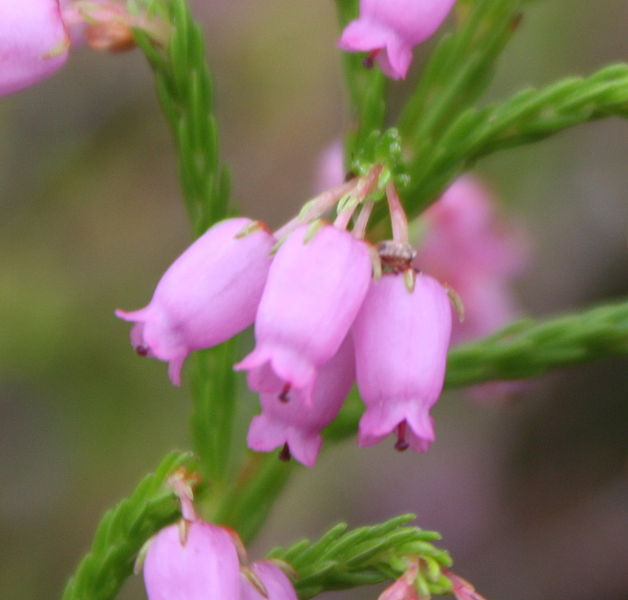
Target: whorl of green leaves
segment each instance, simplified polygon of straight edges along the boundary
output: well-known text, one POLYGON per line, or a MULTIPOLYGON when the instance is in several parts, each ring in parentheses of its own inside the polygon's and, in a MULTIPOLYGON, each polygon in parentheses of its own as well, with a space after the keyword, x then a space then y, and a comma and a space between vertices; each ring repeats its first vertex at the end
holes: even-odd
POLYGON ((448 581, 441 573, 441 568, 451 566, 452 562, 448 553, 434 546, 431 542, 440 539, 440 535, 432 531, 424 531, 417 527, 403 526, 415 519, 415 515, 406 514, 377 525, 361 527, 350 531, 345 523, 336 524, 315 543, 305 539, 288 548, 275 548, 268 554, 269 558, 279 559, 289 564, 295 572, 294 583, 299 596, 303 600, 313 597, 324 591, 338 590, 373 584, 399 577, 405 568, 403 557, 408 556, 419 557, 426 566, 426 574, 423 579, 429 593, 447 593, 450 588, 448 581))
POLYGON ((446 386, 457 387, 495 380, 509 380, 536 377, 553 369, 606 358, 628 355, 628 301, 618 303, 599 307, 583 312, 561 317, 543 322, 528 320, 515 323, 501 331, 482 340, 455 348, 449 353, 446 386))
POLYGON ((449 182, 462 172, 470 168, 480 158, 500 149, 522 145, 540 140, 579 124, 607 117, 616 116, 628 118, 628 64, 616 64, 605 67, 587 78, 571 77, 557 82, 539 90, 531 89, 523 90, 504 102, 481 109, 471 108, 459 115, 443 132, 420 162, 410 168, 411 184, 403 193, 406 208, 410 214, 417 214, 431 201, 435 200, 449 182))
POLYGON ((183 466, 192 470, 196 465, 189 454, 173 452, 162 461, 154 473, 145 477, 129 497, 107 512, 98 527, 90 551, 82 560, 74 574, 68 582, 63 595, 63 600, 109 600, 115 597, 126 578, 132 574, 134 563, 140 550, 146 541, 161 528, 177 519, 180 514, 177 500, 165 485, 167 478, 178 468, 183 466))
POLYGON ((441 37, 422 72, 417 87, 405 107, 399 122, 400 129, 412 150, 414 164, 420 164, 447 123, 456 115, 479 98, 490 82, 498 56, 516 29, 524 0, 460 0, 454 12, 455 29, 441 37))
POLYGON ((153 69, 160 103, 173 132, 178 152, 180 179, 187 208, 196 235, 201 234, 214 223, 227 215, 229 192, 229 179, 227 170, 220 165, 217 127, 213 113, 213 93, 211 79, 205 56, 205 47, 203 33, 193 19, 185 0, 144 0, 142 4, 152 14, 171 25, 171 34, 166 48, 158 48, 140 29, 135 32, 136 40, 153 69))

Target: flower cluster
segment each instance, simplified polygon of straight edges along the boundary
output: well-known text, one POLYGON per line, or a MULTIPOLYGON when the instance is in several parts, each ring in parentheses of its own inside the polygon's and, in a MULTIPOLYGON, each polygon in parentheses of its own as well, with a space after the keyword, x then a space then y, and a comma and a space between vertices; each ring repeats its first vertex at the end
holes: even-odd
POLYGON ((143 561, 143 573, 148 600, 297 600, 297 596, 289 579, 277 564, 270 561, 260 561, 249 564, 244 548, 236 533, 231 530, 205 521, 198 517, 192 504, 192 495, 188 475, 183 472, 176 472, 169 481, 181 499, 183 519, 179 522, 162 529, 149 541, 143 561))
POLYGON ((451 310, 446 290, 434 279, 414 270, 411 264, 414 255, 407 241, 407 223, 393 184, 382 179, 382 166, 374 166, 368 174, 323 193, 305 206, 301 214, 273 234, 261 223, 238 217, 216 224, 189 247, 163 275, 148 306, 134 312, 116 311, 117 316, 135 323, 130 336, 137 353, 168 361, 171 380, 178 385, 183 362, 190 352, 218 344, 255 323, 256 348, 234 367, 247 372, 248 387, 260 394, 262 413, 253 419, 248 436, 249 447, 262 452, 282 447, 281 457, 292 457, 309 466, 314 464, 322 443, 321 432, 336 416, 355 380, 367 409, 360 422, 359 445, 372 445, 394 431, 398 449, 426 450, 435 437, 429 411, 441 392, 451 325, 451 310), (385 188, 393 222, 393 240, 381 242, 377 249, 363 239, 375 195, 385 188), (338 203, 338 217, 332 224, 319 217, 338 203))
POLYGON ((2 59, 2 69, 0 73, 0 96, 19 91, 53 74, 66 62, 71 47, 84 44, 96 49, 114 51, 125 50, 134 46, 132 28, 140 27, 156 41, 164 38, 166 34, 163 24, 129 13, 125 4, 111 0, 17 0, 0 2, 0 55, 2 59))

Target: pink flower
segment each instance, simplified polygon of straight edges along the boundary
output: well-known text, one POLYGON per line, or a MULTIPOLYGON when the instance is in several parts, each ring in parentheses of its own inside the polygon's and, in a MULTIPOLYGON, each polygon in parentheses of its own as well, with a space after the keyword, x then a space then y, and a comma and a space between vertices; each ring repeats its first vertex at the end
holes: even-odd
POLYGON ((297 600, 297 596, 292 584, 288 578, 280 568, 269 561, 260 561, 252 564, 250 568, 256 578, 264 587, 265 595, 248 579, 244 575, 242 578, 242 591, 241 600, 297 600))
POLYGON ((0 96, 19 91, 51 75, 66 62, 70 47, 84 42, 93 49, 116 51, 126 50, 134 46, 133 28, 140 28, 157 43, 165 44, 169 36, 169 27, 157 19, 130 14, 124 2, 112 0, 4 0, 0 4, 0 55, 2 63, 0 74, 0 96))
POLYGON ((390 586, 384 590, 377 600, 419 600, 416 584, 416 579, 419 571, 418 564, 415 563, 409 567, 407 571, 390 586))
MULTIPOLYGON (((255 323, 256 347, 235 369, 268 373, 266 381, 284 382, 288 388, 307 389, 314 383, 318 369, 336 354, 352 323, 368 290, 371 274, 371 262, 368 246, 345 231, 330 225, 324 225, 312 236, 308 236, 309 226, 299 226, 281 246, 273 261, 259 306, 255 323)), ((272 385, 264 391, 277 391, 272 385)), ((253 386, 259 390, 264 386, 253 386)))
POLYGON ((338 44, 341 49, 351 51, 371 51, 370 59, 375 58, 386 75, 394 79, 401 79, 405 78, 412 59, 412 48, 430 37, 439 28, 451 9, 456 0, 360 0, 360 18, 349 23, 343 32, 338 44))
POLYGON ((177 523, 161 530, 150 542, 143 568, 146 591, 149 600, 222 600, 239 598, 241 586, 238 555, 231 534, 224 528, 201 521, 187 522, 187 534, 183 541, 180 536, 181 530, 177 523))
POLYGON ((465 309, 465 322, 454 324, 454 341, 467 340, 490 334, 513 320, 518 312, 511 288, 512 279, 520 273, 528 259, 525 241, 521 233, 497 214, 495 202, 487 189, 475 179, 469 176, 464 176, 455 181, 437 202, 428 209, 424 215, 425 235, 419 246, 415 263, 419 268, 451 286, 461 296, 465 309))
POLYGON ((321 431, 334 420, 355 380, 355 364, 351 336, 347 336, 336 355, 321 368, 312 393, 312 399, 302 390, 294 390, 285 398, 276 393, 261 393, 261 402, 263 413, 253 418, 248 433, 248 444, 251 449, 258 451, 269 451, 284 445, 285 451, 302 463, 313 467, 322 443, 321 431))
POLYGON ((175 385, 179 385, 181 366, 191 351, 212 347, 228 339, 253 323, 271 261, 270 252, 274 243, 272 235, 262 226, 255 228, 255 223, 248 218, 234 218, 216 224, 195 241, 169 268, 158 283, 151 302, 144 308, 131 312, 116 310, 117 317, 136 323, 131 333, 131 340, 139 354, 153 356, 169 363, 170 378, 175 385))
POLYGON ((395 430, 398 436, 397 449, 404 450, 409 447, 424 452, 435 437, 429 411, 440 395, 443 384, 447 351, 451 328, 451 309, 447 293, 437 281, 424 274, 417 274, 413 292, 408 291, 404 274, 384 274, 379 281, 374 281, 353 326, 358 387, 367 409, 360 422, 359 444, 365 446, 374 444, 395 430))
POLYGON ((5 0, 0 5, 0 54, 2 66, 0 70, 0 96, 21 90, 49 76, 62 66, 66 61, 70 42, 64 26, 58 0, 5 0))

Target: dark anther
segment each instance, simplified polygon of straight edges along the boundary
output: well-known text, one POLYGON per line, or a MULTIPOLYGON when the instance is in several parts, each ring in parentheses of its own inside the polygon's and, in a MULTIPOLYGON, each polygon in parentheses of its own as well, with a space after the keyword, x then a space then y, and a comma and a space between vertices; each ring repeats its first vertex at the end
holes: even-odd
POLYGON ((370 52, 363 60, 363 66, 368 69, 372 69, 374 66, 374 61, 381 49, 375 49, 370 52))
POLYGON ((290 400, 289 393, 291 388, 291 384, 290 383, 286 383, 283 388, 278 397, 281 402, 286 403, 290 400))
POLYGON ((149 351, 149 350, 148 346, 141 344, 135 347, 135 349, 136 353, 140 356, 146 357, 149 351))
POLYGON ((401 453, 409 448, 409 444, 405 438, 406 432, 406 422, 404 421, 398 425, 397 430, 397 436, 398 438, 394 448, 401 453))
POLYGON ((278 456, 278 457, 281 461, 286 462, 290 461, 291 457, 290 449, 289 448, 288 443, 285 443, 280 452, 278 456))

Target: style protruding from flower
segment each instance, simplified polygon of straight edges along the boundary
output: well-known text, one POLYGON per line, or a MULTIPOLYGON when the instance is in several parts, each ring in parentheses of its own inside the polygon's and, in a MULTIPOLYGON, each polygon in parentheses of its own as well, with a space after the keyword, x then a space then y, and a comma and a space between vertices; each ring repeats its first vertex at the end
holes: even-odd
POLYGON ((169 362, 169 373, 173 384, 180 384, 180 373, 183 363, 190 352, 211 347, 227 340, 253 323, 271 261, 270 253, 275 241, 271 233, 261 224, 246 218, 234 218, 217 223, 200 237, 170 266, 157 285, 151 302, 144 308, 131 312, 116 310, 117 317, 136 323, 131 332, 131 340, 137 352, 169 362))
POLYGON ((360 421, 359 443, 363 446, 373 445, 394 431, 397 436, 396 448, 401 451, 410 448, 417 451, 426 451, 434 438, 433 426, 429 411, 440 395, 443 386, 447 352, 451 330, 452 312, 447 292, 439 282, 425 274, 415 272, 411 265, 413 252, 407 248, 408 238, 405 215, 393 186, 389 184, 387 191, 393 228, 393 253, 387 244, 381 261, 385 272, 380 279, 373 281, 352 329, 356 355, 356 372, 359 392, 366 406, 366 411, 360 421))
MULTIPOLYGON (((367 244, 340 227, 320 222, 297 227, 281 245, 273 261, 255 319, 256 348, 236 366, 237 370, 271 370, 276 382, 287 389, 308 390, 305 402, 309 402, 309 396, 319 368, 335 355, 347 334, 367 292, 371 275, 371 258, 367 244)), ((256 391, 277 391, 270 387, 255 386, 256 391)))
POLYGON ((257 451, 270 451, 283 446, 283 458, 293 457, 300 462, 310 467, 314 465, 322 443, 321 431, 335 418, 355 380, 354 351, 351 336, 347 336, 335 356, 322 366, 315 383, 310 402, 307 394, 300 390, 291 391, 288 397, 282 399, 281 394, 269 392, 259 394, 263 413, 252 419, 247 440, 250 448, 257 451))
POLYGON ((153 41, 164 44, 169 34, 167 26, 159 21, 130 13, 124 3, 112 0, 6 0, 0 3, 0 55, 2 59, 2 69, 0 73, 0 96, 19 91, 51 75, 63 65, 67 59, 70 48, 77 45, 85 44, 97 50, 120 51, 134 47, 133 28, 143 29, 153 41))
POLYGON ((342 34, 337 46, 344 50, 356 52, 364 51, 369 52, 366 62, 370 65, 375 60, 387 76, 393 79, 404 79, 412 60, 412 48, 425 41, 438 29, 451 10, 456 0, 360 0, 360 9, 359 18, 349 23, 342 34))

